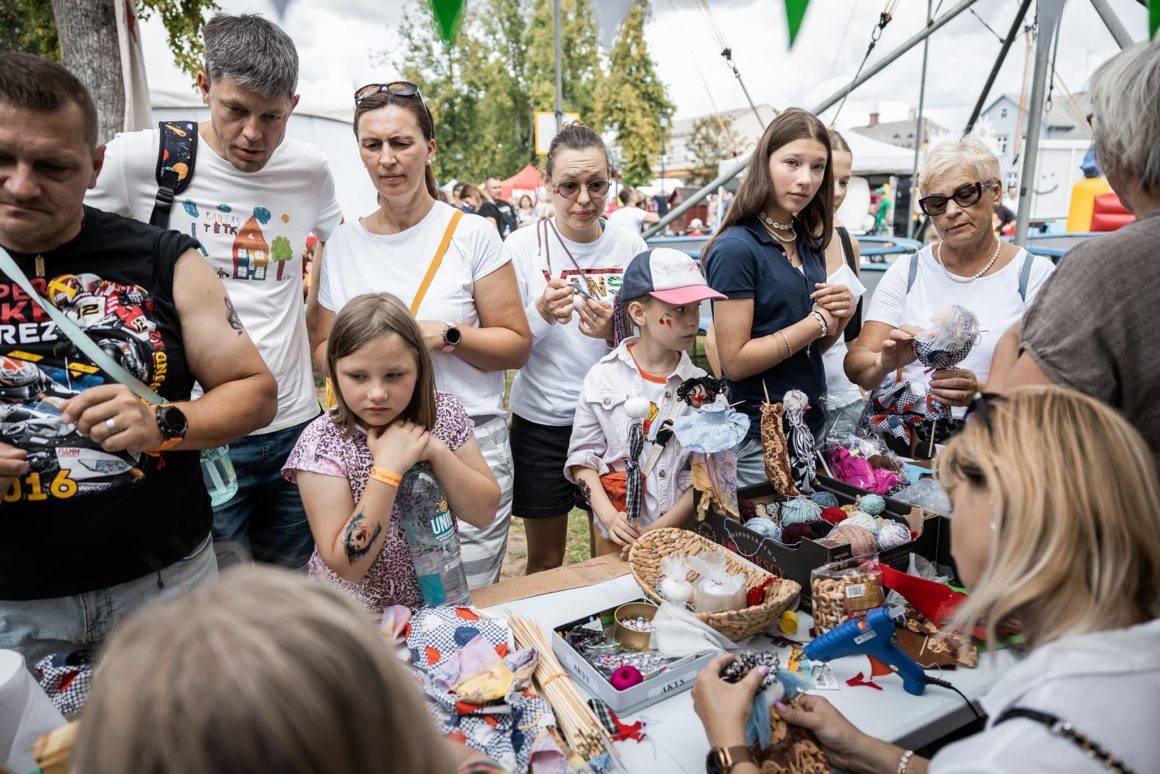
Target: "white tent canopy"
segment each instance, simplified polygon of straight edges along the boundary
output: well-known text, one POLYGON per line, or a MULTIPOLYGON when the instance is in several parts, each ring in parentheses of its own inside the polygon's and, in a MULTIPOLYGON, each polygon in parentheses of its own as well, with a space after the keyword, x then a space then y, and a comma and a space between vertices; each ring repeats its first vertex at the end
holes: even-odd
MULTIPOLYGON (((872 139, 849 130, 844 130, 842 134, 851 148, 853 156, 853 174, 857 176, 886 175, 909 175, 913 173, 914 151, 872 139)), ((740 156, 718 162, 718 174, 723 174, 736 168, 746 160, 747 156, 740 156)))

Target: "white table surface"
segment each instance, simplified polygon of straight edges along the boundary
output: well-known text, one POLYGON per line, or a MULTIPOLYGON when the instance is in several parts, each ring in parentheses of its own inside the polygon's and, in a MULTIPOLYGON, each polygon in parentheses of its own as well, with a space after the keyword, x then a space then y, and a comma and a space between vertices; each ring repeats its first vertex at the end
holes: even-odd
MULTIPOLYGON (((870 672, 869 658, 861 656, 836 659, 830 663, 841 689, 812 692, 826 697, 863 731, 911 749, 923 746, 971 721, 973 716, 960 696, 947 689, 929 685, 921 697, 904 693, 901 679, 893 674, 873 678, 883 691, 861 686, 847 686, 845 681, 860 672, 868 679, 870 672)), ((687 690, 623 718, 627 722, 645 719, 647 739, 641 743, 629 741, 617 743, 617 749, 630 772, 654 774, 678 772, 704 773, 708 743, 702 727, 693 710, 691 693, 687 690)), ((631 574, 592 586, 558 592, 494 606, 488 612, 510 611, 536 619, 550 639, 554 627, 643 596, 631 574)), ((977 701, 1015 662, 1015 656, 1007 650, 981 656, 978 668, 929 673, 949 681, 970 698, 977 701)), ((813 621, 805 611, 798 611, 799 629, 790 639, 806 641, 813 621)), ((784 662, 790 652, 759 635, 749 645, 756 648, 778 650, 784 662)), ((589 696, 582 685, 577 683, 579 690, 589 696)))

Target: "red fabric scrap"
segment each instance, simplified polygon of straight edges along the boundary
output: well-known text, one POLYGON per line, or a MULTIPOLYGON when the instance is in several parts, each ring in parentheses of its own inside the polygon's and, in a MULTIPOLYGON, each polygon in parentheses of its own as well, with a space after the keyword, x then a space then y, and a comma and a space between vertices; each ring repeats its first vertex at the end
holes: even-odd
POLYGON ((747 606, 751 607, 760 605, 764 602, 766 591, 776 578, 769 576, 762 583, 748 590, 746 599, 747 606))
POLYGON ((643 721, 637 721, 631 725, 623 723, 612 709, 608 707, 608 711, 618 731, 611 738, 615 741, 621 741, 632 740, 639 743, 645 739, 644 726, 643 721))
POLYGON ((870 687, 877 690, 882 691, 882 687, 871 680, 867 680, 863 679, 863 673, 859 672, 858 674, 846 681, 848 685, 852 687, 857 686, 863 686, 870 687))

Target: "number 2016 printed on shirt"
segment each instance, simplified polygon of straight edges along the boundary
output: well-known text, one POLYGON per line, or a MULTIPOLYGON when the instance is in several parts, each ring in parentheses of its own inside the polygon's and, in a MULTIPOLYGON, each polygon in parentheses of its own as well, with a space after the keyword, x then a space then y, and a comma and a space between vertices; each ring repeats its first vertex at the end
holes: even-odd
POLYGON ((9 489, 3 498, 4 502, 10 503, 25 499, 32 501, 41 501, 46 500, 51 496, 57 499, 67 499, 76 495, 78 491, 78 484, 68 476, 68 471, 63 469, 57 471, 48 488, 48 492, 42 491, 42 480, 40 472, 31 472, 22 477, 14 479, 9 489))

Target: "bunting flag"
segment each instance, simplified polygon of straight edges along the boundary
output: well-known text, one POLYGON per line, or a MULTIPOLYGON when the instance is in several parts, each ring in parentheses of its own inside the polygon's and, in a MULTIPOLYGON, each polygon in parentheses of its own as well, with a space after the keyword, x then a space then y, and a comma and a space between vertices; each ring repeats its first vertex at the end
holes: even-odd
POLYGON ((1149 0, 1148 6, 1149 10, 1149 33, 1150 39, 1155 39, 1158 27, 1160 29, 1160 0, 1149 0))
MULTIPOLYGON (((810 0, 785 0, 786 11, 789 37, 789 44, 792 49, 794 43, 801 26, 809 1, 810 0)), ((1160 5, 1160 0, 1150 0, 1155 5, 1160 5)))
POLYGON ((445 44, 450 45, 453 41, 456 35, 458 25, 465 2, 465 0, 430 0, 433 13, 441 37, 445 44))

